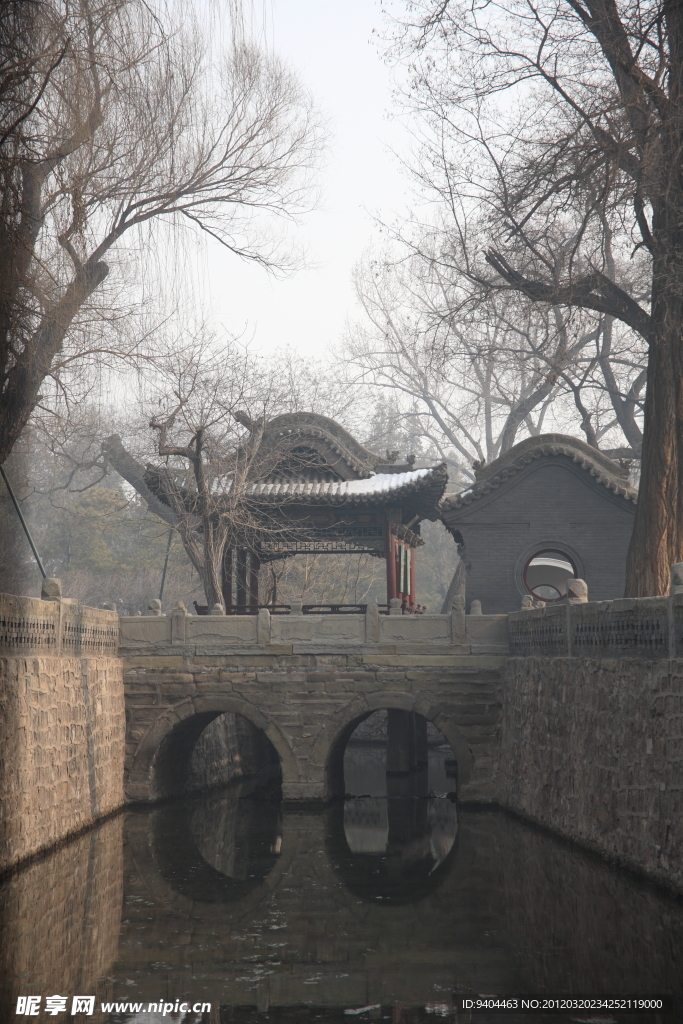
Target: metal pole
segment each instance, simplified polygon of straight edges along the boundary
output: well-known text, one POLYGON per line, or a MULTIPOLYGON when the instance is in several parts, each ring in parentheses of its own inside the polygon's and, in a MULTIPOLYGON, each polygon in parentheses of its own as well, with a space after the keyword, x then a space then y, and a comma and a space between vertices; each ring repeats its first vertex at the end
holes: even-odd
POLYGON ((22 512, 2 465, 0 465, 0 471, 23 528, 30 545, 43 579, 47 579, 47 575, 22 512))
POLYGON ((167 546, 164 563, 159 595, 159 601, 162 600, 166 577, 170 551, 174 532, 174 528, 172 526, 169 530, 167 546))

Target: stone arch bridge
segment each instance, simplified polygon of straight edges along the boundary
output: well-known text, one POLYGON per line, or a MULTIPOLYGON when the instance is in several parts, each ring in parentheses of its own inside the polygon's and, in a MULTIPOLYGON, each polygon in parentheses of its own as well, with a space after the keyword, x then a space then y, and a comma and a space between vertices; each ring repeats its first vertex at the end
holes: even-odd
POLYGON ((397 709, 422 716, 444 735, 457 762, 461 798, 491 800, 494 790, 494 769, 501 705, 500 674, 507 648, 507 616, 465 616, 463 606, 456 604, 452 615, 380 616, 375 605, 364 614, 344 615, 271 616, 263 609, 258 616, 190 616, 180 607, 170 616, 121 618, 120 651, 124 663, 127 721, 125 787, 128 801, 156 800, 182 792, 191 753, 200 735, 211 721, 227 711, 241 716, 266 735, 277 752, 282 768, 283 797, 290 800, 326 800, 343 786, 342 763, 345 744, 356 726, 377 709, 397 709))

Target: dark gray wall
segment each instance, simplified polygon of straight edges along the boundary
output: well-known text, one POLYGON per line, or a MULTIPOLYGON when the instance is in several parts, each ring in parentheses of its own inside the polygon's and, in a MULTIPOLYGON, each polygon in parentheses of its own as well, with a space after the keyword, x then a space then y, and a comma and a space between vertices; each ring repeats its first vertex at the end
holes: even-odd
POLYGON ((590 600, 616 599, 623 596, 626 556, 636 508, 632 502, 611 492, 565 455, 540 457, 487 495, 462 508, 445 511, 443 520, 452 532, 459 531, 465 544, 464 559, 467 565, 466 598, 468 612, 473 599, 480 599, 484 613, 505 613, 519 608, 524 594, 523 571, 528 559, 541 549, 557 549, 569 555, 576 566, 578 575, 587 582, 590 600))

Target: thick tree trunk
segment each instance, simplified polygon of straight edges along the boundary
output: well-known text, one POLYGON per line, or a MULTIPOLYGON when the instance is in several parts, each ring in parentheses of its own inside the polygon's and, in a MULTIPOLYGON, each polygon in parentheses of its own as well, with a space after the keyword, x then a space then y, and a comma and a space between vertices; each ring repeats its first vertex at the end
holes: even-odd
POLYGON ((625 595, 629 597, 652 596, 668 593, 670 565, 683 560, 683 274, 674 272, 679 261, 661 259, 662 266, 655 267, 652 310, 653 332, 649 350, 640 489, 633 533, 628 552, 625 595))
POLYGON ((221 532, 210 516, 203 516, 204 554, 202 580, 209 611, 217 604, 224 608, 220 568, 222 563, 225 539, 220 537, 221 532))

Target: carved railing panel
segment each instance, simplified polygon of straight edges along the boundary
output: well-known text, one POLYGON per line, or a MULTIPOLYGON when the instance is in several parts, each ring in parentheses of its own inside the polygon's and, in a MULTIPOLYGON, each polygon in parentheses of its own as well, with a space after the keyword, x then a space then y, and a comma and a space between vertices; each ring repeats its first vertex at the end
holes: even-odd
POLYGON ((115 612, 83 606, 66 601, 50 601, 4 594, 0 594, 0 651, 5 655, 38 654, 61 655, 79 657, 88 655, 117 657, 119 641, 119 619, 115 612))

